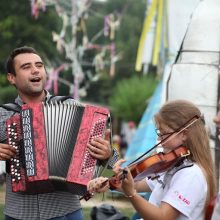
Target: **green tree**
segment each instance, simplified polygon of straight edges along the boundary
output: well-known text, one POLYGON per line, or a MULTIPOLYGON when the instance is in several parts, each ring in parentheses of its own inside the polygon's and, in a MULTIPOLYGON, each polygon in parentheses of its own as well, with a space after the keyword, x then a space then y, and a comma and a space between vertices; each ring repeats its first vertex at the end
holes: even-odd
POLYGON ((16 97, 16 91, 15 87, 11 86, 6 86, 8 87, 1 88, 0 91, 1 94, 0 99, 0 104, 8 103, 13 101, 16 97))
POLYGON ((117 83, 117 84, 112 96, 110 98, 109 102, 112 109, 111 109, 113 114, 117 117, 122 120, 127 121, 131 120, 137 123, 138 123, 144 111, 147 106, 149 98, 151 97, 154 91, 157 84, 157 80, 156 80, 152 77, 147 76, 149 77, 143 76, 145 77, 139 77, 135 76, 129 79, 125 79, 117 83))
POLYGON ((3 64, 11 50, 17 47, 25 45, 32 46, 36 48, 41 54, 47 62, 49 62, 53 64, 60 61, 61 57, 58 53, 56 49, 56 44, 52 40, 52 31, 59 30, 60 26, 60 20, 55 11, 52 7, 47 9, 46 13, 40 13, 38 20, 31 16, 31 12, 30 1, 26 0, 11 0, 9 5, 7 0, 1 0, 0 3, 1 14, 0 15, 0 40, 1 44, 0 57, 1 62, 0 69, 0 73, 5 71, 3 64))
POLYGON ((56 48, 56 44, 52 40, 52 36, 51 32, 60 28, 60 21, 58 17, 53 8, 48 8, 46 13, 40 13, 38 20, 31 16, 31 12, 30 1, 26 0, 11 0, 10 3, 5 0, 0 0, 0 11, 1 9, 0 18, 0 40, 1 44, 0 57, 0 102, 7 102, 15 96, 16 92, 14 88, 8 85, 6 78, 6 74, 5 63, 8 55, 13 49, 17 47, 26 45, 31 46, 37 49, 42 56, 44 60, 48 66, 56 66, 63 59, 62 55, 58 54, 56 48))
MULTIPOLYGON (((26 0, 11 0, 9 5, 6 0, 2 0, 0 3, 1 14, 0 15, 0 39, 1 43, 0 58, 0 73, 5 72, 4 63, 9 53, 13 48, 24 45, 29 45, 35 47, 41 54, 50 66, 56 67, 65 60, 62 54, 59 54, 56 49, 56 45, 52 40, 52 31, 59 32, 62 26, 62 23, 55 10, 54 6, 47 6, 46 11, 44 12, 40 11, 38 20, 31 16, 31 12, 30 1, 26 0)), ((114 41, 116 43, 117 53, 121 53, 121 60, 116 65, 116 73, 115 77, 110 79, 108 75, 109 69, 109 62, 106 63, 106 70, 101 77, 102 78, 101 82, 98 86, 100 101, 105 100, 111 93, 107 88, 112 88, 118 79, 130 77, 134 72, 134 64, 136 56, 136 52, 145 12, 146 1, 142 0, 135 2, 131 0, 111 0, 104 3, 93 2, 89 11, 86 23, 89 40, 93 39, 93 37, 103 29, 104 17, 105 16, 111 13, 119 14, 120 20, 120 26, 116 33, 114 41)), ((96 43, 100 45, 109 44, 110 40, 102 34, 102 37, 98 37, 93 43, 96 43)), ((81 60, 83 64, 93 60, 95 52, 88 51, 88 55, 85 55, 85 60, 81 60)), ((94 82, 87 94, 93 94, 93 92, 97 90, 97 83, 94 82)), ((87 70, 94 71, 94 67, 84 65, 82 69, 87 70)), ((77 37, 78 45, 82 42, 80 33, 80 29, 77 37)), ((68 91, 61 83, 59 92, 68 91)), ((91 95, 87 98, 90 102, 98 97, 91 95)), ((68 79, 68 74, 64 74, 68 79)))
POLYGON ((11 86, 8 85, 8 80, 7 82, 6 74, 1 74, 0 77, 0 104, 11 102, 16 96, 16 91, 15 87, 11 86))
MULTIPOLYGON (((89 39, 94 39, 93 37, 100 33, 100 27, 103 28, 104 26, 104 16, 113 13, 117 15, 120 19, 120 24, 119 28, 115 33, 115 37, 114 41, 116 45, 116 53, 120 54, 121 58, 116 64, 115 76, 111 78, 109 75, 109 62, 105 63, 106 68, 101 74, 101 80, 91 83, 91 84, 88 90, 87 100, 111 105, 107 101, 112 94, 115 88, 115 86, 119 81, 124 79, 128 79, 134 75, 141 74, 135 72, 135 67, 136 55, 139 41, 145 16, 146 1, 142 0, 137 1, 129 0, 112 0, 105 3, 106 4, 95 3, 91 5, 91 10, 95 14, 89 17, 88 21, 86 21, 88 30, 89 39), (100 12, 96 14, 95 12, 100 12)), ((94 43, 101 44, 105 45, 111 42, 108 37, 104 37, 102 33, 94 43)), ((95 51, 89 51, 86 55, 88 60, 92 60, 94 56, 95 51)))

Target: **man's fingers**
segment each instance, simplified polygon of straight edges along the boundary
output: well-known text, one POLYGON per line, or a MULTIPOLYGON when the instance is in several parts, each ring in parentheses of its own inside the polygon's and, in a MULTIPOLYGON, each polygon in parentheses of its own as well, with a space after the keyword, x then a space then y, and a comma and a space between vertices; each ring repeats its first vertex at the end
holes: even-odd
POLYGON ((0 158, 1 160, 5 160, 9 159, 15 155, 16 153, 16 149, 11 146, 7 144, 0 144, 0 158))
POLYGON ((108 159, 111 155, 112 150, 111 150, 109 142, 105 140, 102 138, 95 138, 95 139, 91 141, 91 144, 87 144, 88 148, 90 154, 97 159, 99 159, 103 160, 108 159))

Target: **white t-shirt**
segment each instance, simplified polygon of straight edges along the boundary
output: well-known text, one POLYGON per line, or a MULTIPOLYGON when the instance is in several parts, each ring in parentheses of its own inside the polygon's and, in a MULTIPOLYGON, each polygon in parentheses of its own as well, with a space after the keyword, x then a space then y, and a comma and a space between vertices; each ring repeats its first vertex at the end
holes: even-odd
MULTIPOLYGON (((164 188, 163 188, 162 184, 157 181, 159 180, 149 180, 146 178, 147 183, 152 191, 151 195, 149 199, 149 202, 159 207, 161 202, 162 201, 167 203, 178 210, 181 214, 176 220, 204 220, 204 207, 206 199, 207 193, 207 183, 204 175, 201 169, 198 165, 194 164, 193 166, 181 169, 176 172, 171 178, 166 178, 170 180, 166 184, 164 188)), ((164 181, 166 172, 158 179, 164 181)))

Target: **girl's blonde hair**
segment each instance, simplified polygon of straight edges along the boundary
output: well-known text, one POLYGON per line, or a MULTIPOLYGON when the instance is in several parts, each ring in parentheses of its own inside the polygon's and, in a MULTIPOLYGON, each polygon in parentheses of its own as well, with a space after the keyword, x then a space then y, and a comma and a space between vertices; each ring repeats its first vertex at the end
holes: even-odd
POLYGON ((176 101, 171 101, 164 104, 160 110, 155 116, 155 120, 156 124, 160 127, 160 125, 165 125, 169 127, 174 130, 178 130, 182 126, 188 121, 192 120, 196 120, 195 116, 199 116, 199 119, 186 128, 185 133, 186 131, 187 139, 185 143, 184 143, 190 151, 191 155, 189 156, 191 160, 196 162, 202 169, 205 175, 208 187, 208 192, 207 194, 206 205, 215 194, 216 192, 216 183, 214 163, 212 159, 209 141, 209 137, 206 129, 204 119, 201 115, 200 110, 192 103, 188 101, 184 100, 174 100, 176 101))

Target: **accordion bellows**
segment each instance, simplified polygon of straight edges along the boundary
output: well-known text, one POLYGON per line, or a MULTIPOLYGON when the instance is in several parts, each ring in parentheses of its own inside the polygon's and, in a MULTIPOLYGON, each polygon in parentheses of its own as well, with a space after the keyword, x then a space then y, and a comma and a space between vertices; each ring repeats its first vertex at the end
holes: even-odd
POLYGON ((50 103, 34 103, 23 105, 20 114, 15 115, 8 119, 6 123, 7 125, 8 143, 17 149, 16 157, 10 160, 10 171, 12 182, 12 192, 39 193, 45 193, 57 190, 69 191, 75 194, 82 195, 86 192, 86 186, 89 180, 93 178, 97 163, 97 160, 90 155, 87 149, 87 144, 95 137, 103 136, 110 114, 108 108, 90 105, 83 105, 77 102, 63 103, 52 102, 50 103))

